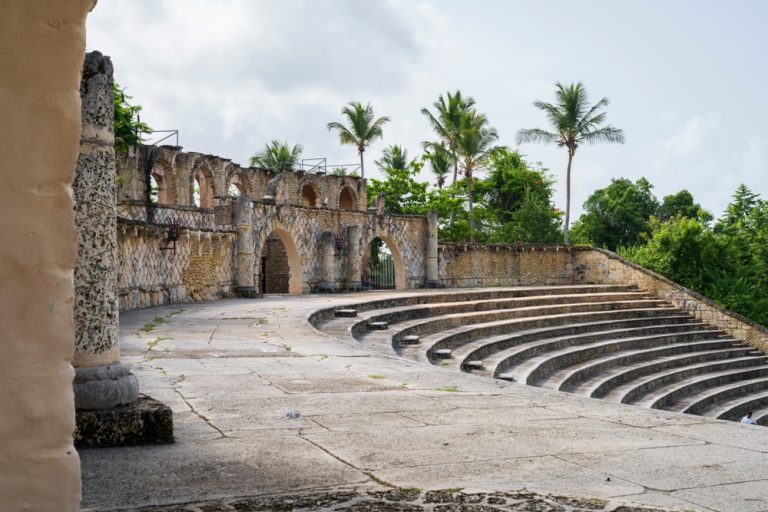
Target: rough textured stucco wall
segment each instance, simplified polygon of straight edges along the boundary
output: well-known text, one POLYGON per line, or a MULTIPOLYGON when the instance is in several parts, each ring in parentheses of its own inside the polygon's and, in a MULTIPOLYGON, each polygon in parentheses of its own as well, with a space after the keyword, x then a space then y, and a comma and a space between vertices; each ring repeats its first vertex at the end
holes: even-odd
POLYGON ((543 246, 523 244, 438 244, 438 262, 439 276, 444 285, 451 287, 511 286, 526 285, 551 285, 572 283, 574 278, 572 271, 572 249, 562 246, 543 246))
POLYGON ((85 43, 84 20, 93 3, 89 0, 63 2, 38 0, 19 1, 0 1, 0 120, 4 123, 0 140, 0 272, 0 337, 4 355, 0 360, 0 411, 0 497, 4 511, 78 511, 80 498, 79 460, 73 446, 74 408, 71 359, 74 351, 72 270, 75 258, 75 235, 70 184, 73 176, 80 137, 80 107, 79 90, 85 43))

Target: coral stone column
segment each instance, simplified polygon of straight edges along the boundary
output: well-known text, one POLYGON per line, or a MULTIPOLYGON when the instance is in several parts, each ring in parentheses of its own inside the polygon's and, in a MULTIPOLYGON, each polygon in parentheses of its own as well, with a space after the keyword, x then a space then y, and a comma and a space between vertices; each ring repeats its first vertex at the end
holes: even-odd
POLYGON ((442 287, 442 283, 438 274, 438 219, 436 210, 430 210, 427 214, 426 259, 426 266, 425 270, 426 274, 426 283, 427 287, 432 288, 442 287))
POLYGON ((251 201, 241 196, 234 205, 235 211, 235 223, 237 231, 236 279, 236 286, 235 291, 239 296, 248 297, 253 297, 258 295, 258 291, 255 286, 254 272, 255 260, 255 251, 253 233, 253 205, 251 201))
POLYGON ((335 238, 332 232, 328 231, 322 233, 320 240, 321 272, 321 281, 318 287, 319 291, 324 292, 331 292, 336 291, 337 287, 335 279, 335 261, 334 257, 335 251, 335 238))
POLYGON ((362 289, 361 275, 362 261, 362 256, 360 246, 360 226, 355 224, 346 226, 346 240, 347 254, 345 274, 346 282, 346 289, 351 290, 358 291, 362 289))
POLYGON ((76 371, 74 388, 76 409, 104 409, 134 402, 138 395, 138 382, 125 365, 120 364, 118 347, 117 246, 115 180, 116 173, 115 164, 113 122, 113 71, 110 59, 96 51, 86 55, 81 86, 81 130, 80 153, 75 171, 73 186, 75 205, 75 223, 77 230, 77 258, 74 269, 75 297, 74 309, 75 331, 75 356, 73 361, 76 371))

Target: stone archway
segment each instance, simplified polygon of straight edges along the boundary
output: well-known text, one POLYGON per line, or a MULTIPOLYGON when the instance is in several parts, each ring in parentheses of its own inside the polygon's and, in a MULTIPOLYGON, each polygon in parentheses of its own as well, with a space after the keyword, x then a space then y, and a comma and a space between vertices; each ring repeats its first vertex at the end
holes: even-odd
POLYGON ((348 186, 344 186, 339 194, 339 209, 348 210, 352 210, 356 209, 357 201, 356 194, 352 188, 348 186))
MULTIPOLYGON (((391 286, 381 286, 381 288, 393 288, 399 290, 406 288, 405 268, 401 252, 395 241, 388 237, 383 235, 375 235, 366 245, 362 257, 362 268, 363 282, 372 283, 374 278, 373 274, 377 271, 375 262, 372 261, 372 246, 377 239, 382 241, 386 248, 385 252, 388 256, 383 259, 391 259, 391 271, 394 275, 391 280, 391 286)), ((386 274, 390 271, 382 270, 386 274)))
POLYGON ((321 195, 319 190, 317 186, 313 183, 307 183, 303 185, 301 192, 301 206, 315 207, 319 206, 319 203, 321 195))
POLYGON ((282 228, 276 227, 266 238, 261 245, 259 253, 261 257, 257 263, 260 277, 259 290, 263 293, 276 293, 299 294, 303 293, 303 286, 302 281, 303 271, 298 250, 289 232, 282 228))

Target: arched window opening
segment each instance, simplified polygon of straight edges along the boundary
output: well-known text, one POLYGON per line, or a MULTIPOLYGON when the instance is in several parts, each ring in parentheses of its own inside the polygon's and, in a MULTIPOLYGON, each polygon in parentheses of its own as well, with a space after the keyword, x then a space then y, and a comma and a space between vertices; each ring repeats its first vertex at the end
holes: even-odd
POLYGON ((200 208, 211 208, 213 205, 213 194, 211 180, 208 174, 202 170, 195 173, 193 185, 193 201, 194 205, 200 208))
POLYGON ((245 191, 243 185, 240 180, 239 176, 234 176, 231 181, 228 188, 228 195, 235 198, 239 197, 245 194, 245 191))
POLYGON ((200 174, 195 175, 193 185, 194 186, 193 191, 193 203, 197 208, 201 207, 201 194, 202 186, 200 182, 200 174))
POLYGON ((150 184, 149 197, 150 203, 154 204, 158 204, 163 202, 164 196, 163 192, 164 187, 160 184, 163 183, 162 177, 152 173, 150 176, 150 184))
POLYGON ((350 187, 344 187, 341 192, 339 198, 339 208, 342 209, 351 210, 355 209, 356 205, 356 200, 354 192, 350 187))
POLYGON ((308 184, 303 187, 302 192, 302 205, 305 206, 314 207, 318 206, 317 202, 318 198, 317 194, 315 190, 311 185, 308 184))

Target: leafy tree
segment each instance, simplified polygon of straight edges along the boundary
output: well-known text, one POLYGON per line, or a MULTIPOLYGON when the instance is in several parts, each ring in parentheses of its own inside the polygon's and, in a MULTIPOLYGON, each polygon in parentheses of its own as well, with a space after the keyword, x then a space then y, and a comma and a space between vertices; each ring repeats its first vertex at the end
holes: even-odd
POLYGON ((457 153, 466 184, 467 197, 469 216, 470 240, 474 242, 474 233, 476 229, 474 214, 473 191, 474 173, 478 170, 485 168, 498 136, 496 130, 488 126, 488 122, 486 116, 473 110, 469 110, 462 115, 456 146, 457 153))
POLYGON ((683 189, 677 193, 665 196, 656 214, 659 219, 663 221, 679 216, 696 219, 700 219, 707 223, 713 219, 712 215, 701 207, 698 203, 694 203, 693 195, 687 190, 683 189))
POLYGON ((659 206, 658 201, 651 191, 652 185, 643 177, 633 183, 626 178, 613 179, 610 185, 591 194, 584 204, 585 212, 573 226, 574 238, 581 242, 588 242, 614 251, 620 246, 629 246, 638 242, 642 235, 651 232, 650 217, 655 214, 659 206))
POLYGON ((297 144, 292 147, 289 146, 287 142, 281 142, 277 140, 272 140, 269 144, 265 145, 265 149, 261 152, 251 157, 250 162, 250 166, 259 166, 265 169, 280 172, 291 169, 297 164, 303 149, 301 145, 297 144))
POLYGON ((712 298, 724 306, 746 316, 759 323, 768 324, 768 203, 742 185, 737 190, 724 215, 713 228, 708 227, 708 219, 687 217, 679 213, 667 221, 651 218, 651 233, 640 243, 631 247, 619 248, 619 253, 640 264, 663 274, 672 280, 712 298))
POLYGON ((369 204, 373 201, 379 193, 384 192, 386 196, 385 204, 388 211, 395 214, 422 214, 426 212, 425 208, 428 183, 416 181, 416 177, 421 169, 422 162, 413 161, 404 169, 389 167, 383 168, 384 179, 380 180, 373 178, 367 182, 369 204))
POLYGON ((328 130, 337 130, 339 137, 340 144, 351 144, 356 146, 360 159, 361 176, 364 177, 364 162, 363 155, 366 148, 374 141, 382 137, 382 126, 391 120, 385 116, 374 119, 374 114, 369 102, 365 107, 359 102, 352 102, 343 108, 341 112, 348 122, 348 127, 338 122, 331 122, 327 124, 328 130))
POLYGON ((560 231, 561 215, 552 205, 553 182, 544 169, 531 167, 517 151, 512 151, 505 147, 498 147, 490 154, 489 174, 486 179, 476 181, 475 190, 479 201, 488 209, 490 225, 486 226, 487 240, 491 242, 515 242, 556 243, 562 236, 560 231))
POLYGON ((517 135, 518 144, 533 142, 538 143, 555 143, 560 147, 565 147, 568 153, 568 160, 566 176, 566 207, 564 229, 564 242, 569 245, 569 234, 572 160, 578 147, 584 143, 593 144, 599 142, 624 143, 624 135, 622 130, 609 125, 601 127, 605 120, 607 113, 599 111, 608 105, 608 98, 603 98, 594 105, 589 106, 587 92, 582 82, 565 86, 558 82, 556 86, 556 105, 540 101, 534 102, 534 106, 545 112, 553 131, 549 131, 537 128, 520 130, 517 135))
POLYGON ((380 170, 384 171, 388 168, 404 170, 413 164, 413 162, 408 160, 408 151, 399 145, 391 145, 383 149, 381 159, 374 162, 380 170))
POLYGON ((434 104, 435 114, 425 107, 420 110, 427 118, 441 142, 450 154, 454 165, 454 171, 452 185, 455 186, 458 178, 458 142, 462 119, 465 114, 474 109, 475 101, 472 97, 463 95, 458 89, 454 94, 447 92, 444 99, 442 93, 434 104))
POLYGON ((125 89, 121 88, 116 81, 113 86, 114 116, 114 126, 115 148, 116 153, 126 153, 132 147, 141 143, 141 133, 151 132, 153 130, 145 123, 140 121, 139 114, 142 110, 142 106, 136 105, 132 105, 127 101, 133 98, 125 93, 125 89))
POLYGON ((493 230, 488 238, 488 242, 495 243, 524 242, 550 244, 554 244, 563 238, 560 227, 562 221, 560 213, 553 208, 551 203, 543 201, 532 194, 527 194, 522 199, 518 207, 508 215, 508 220, 493 230))
POLYGON ((718 230, 725 230, 744 223, 747 219, 751 210, 760 204, 759 195, 753 192, 744 184, 740 184, 734 194, 732 202, 727 206, 725 216, 718 224, 718 230))
POLYGON ((430 163, 431 170, 435 176, 436 180, 435 184, 438 189, 442 189, 445 185, 447 175, 449 174, 450 170, 454 163, 453 157, 445 147, 443 143, 425 142, 424 147, 425 152, 422 157, 423 161, 430 163))
POLYGON ((679 216, 664 223, 654 218, 651 222, 651 234, 645 244, 627 248, 620 248, 619 253, 645 267, 660 273, 679 284, 706 294, 712 292, 715 281, 731 273, 732 269, 726 258, 722 257, 728 250, 700 220, 679 216))
POLYGON ((544 204, 551 203, 553 181, 543 169, 534 169, 526 162, 520 154, 505 147, 497 147, 491 152, 488 165, 489 169, 488 178, 477 182, 476 188, 478 196, 482 196, 488 206, 497 209, 502 222, 507 222, 512 213, 521 207, 523 201, 527 199, 534 200, 544 204))

